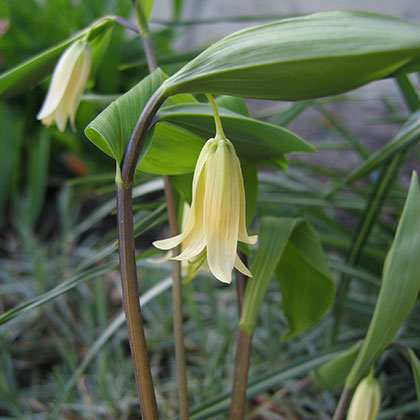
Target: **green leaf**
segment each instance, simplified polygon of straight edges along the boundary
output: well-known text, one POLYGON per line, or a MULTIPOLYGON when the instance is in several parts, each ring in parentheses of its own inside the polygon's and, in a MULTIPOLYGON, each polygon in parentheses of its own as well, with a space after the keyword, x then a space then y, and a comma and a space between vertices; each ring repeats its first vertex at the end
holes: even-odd
POLYGON ((415 303, 420 287, 420 272, 418 268, 420 253, 420 216, 420 192, 416 173, 414 171, 406 201, 393 243, 385 260, 383 274, 382 283, 372 319, 369 326, 365 340, 350 373, 345 384, 352 389, 366 373, 368 369, 377 359, 386 348, 400 328, 415 303))
POLYGON ((243 98, 231 96, 223 95, 216 98, 215 101, 218 106, 229 110, 238 114, 242 115, 246 117, 250 117, 249 111, 245 101, 243 98))
POLYGON ((149 135, 151 137, 150 141, 150 145, 143 158, 140 162, 137 169, 147 172, 159 174, 167 174, 171 175, 188 173, 194 170, 197 159, 205 141, 200 137, 183 128, 170 123, 159 122, 155 125, 149 135))
MULTIPOLYGON (((301 138, 287 129, 247 117, 219 107, 220 115, 225 133, 229 139, 234 145, 239 157, 248 162, 266 162, 275 163, 276 158, 282 160, 284 153, 304 151, 312 153, 315 149, 301 138)), ((206 139, 214 137, 215 133, 214 119, 211 107, 205 104, 187 104, 183 105, 163 107, 159 113, 159 121, 170 122, 186 129, 206 139)))
POLYGON ((248 227, 256 211, 258 191, 258 172, 256 164, 249 164, 241 161, 241 167, 244 183, 245 194, 246 202, 246 223, 248 227))
POLYGON ((9 199, 12 190, 13 180, 20 169, 19 168, 19 160, 22 148, 24 135, 24 120, 15 115, 6 103, 0 103, 0 125, 2 132, 2 139, 0 142, 0 229, 5 221, 4 215, 6 204, 9 199))
POLYGON ((135 10, 137 18, 138 23, 140 28, 140 32, 144 35, 148 35, 149 30, 148 23, 150 16, 153 4, 154 4, 154 0, 135 0, 135 10))
POLYGON ((245 293, 242 315, 239 324, 240 328, 250 333, 254 330, 259 309, 270 280, 274 272, 276 271, 283 297, 283 309, 289 323, 289 330, 283 339, 287 339, 301 332, 318 321, 328 308, 332 302, 334 294, 334 285, 328 271, 320 243, 309 223, 301 219, 263 217, 259 237, 259 246, 251 272, 254 277, 249 280, 245 293))
POLYGON ((96 146, 119 162, 121 161, 125 147, 131 135, 140 114, 148 100, 160 85, 161 85, 166 76, 159 68, 150 75, 144 79, 123 95, 113 102, 92 121, 88 125, 85 130, 86 135, 96 146))
POLYGON ((337 11, 312 14, 307 16, 289 19, 250 28, 233 34, 214 44, 168 79, 165 84, 166 91, 170 94, 184 92, 207 92, 259 98, 287 100, 300 100, 336 94, 350 90, 374 80, 390 76, 398 72, 414 71, 420 69, 420 27, 415 24, 392 17, 361 11, 337 11))
POLYGON ((320 242, 310 224, 307 221, 288 219, 293 228, 289 240, 276 268, 276 274, 282 294, 282 306, 289 325, 289 329, 283 340, 289 339, 305 330, 318 321, 332 304, 335 288, 327 266, 320 242))
MULTIPOLYGON (((337 356, 341 350, 333 349, 327 352, 304 358, 283 366, 275 370, 271 370, 266 374, 256 377, 249 381, 247 388, 246 397, 248 399, 272 389, 278 389, 287 381, 291 379, 304 376, 309 371, 314 369, 320 365, 337 356)), ((218 396, 191 409, 190 414, 191 420, 215 419, 217 415, 228 410, 231 402, 231 392, 227 392, 218 396)))
POLYGON ((190 205, 192 201, 192 188, 193 172, 190 173, 179 175, 172 176, 171 179, 173 186, 177 191, 180 195, 183 200, 190 205))
POLYGON ((331 389, 342 387, 344 384, 347 376, 350 371, 359 351, 361 344, 361 340, 348 349, 344 351, 328 362, 314 370, 310 372, 310 376, 315 384, 320 387, 331 389))
POLYGON ((34 224, 39 216, 43 206, 48 183, 48 179, 50 155, 50 140, 48 133, 44 130, 37 140, 29 145, 29 172, 27 190, 27 211, 31 224, 34 224))
POLYGON ((93 85, 97 75, 103 65, 107 65, 107 63, 104 64, 103 61, 105 55, 108 49, 112 36, 114 25, 107 28, 101 35, 100 37, 95 37, 90 40, 92 51, 92 65, 89 77, 88 89, 93 85))
MULTIPOLYGON (((86 28, 73 37, 43 52, 23 63, 15 67, 0 75, 0 100, 8 99, 21 93, 38 84, 51 73, 59 57, 70 44, 76 40, 81 38, 86 35, 90 28, 86 28)), ((113 17, 106 17, 93 24, 94 28, 89 35, 92 40, 101 35, 116 23, 113 17)))
POLYGON ((420 410, 420 362, 415 354, 413 350, 409 349, 408 351, 410 359, 411 367, 412 369, 415 382, 416 389, 417 395, 417 399, 419 406, 419 412, 420 410))
POLYGON ((413 113, 395 137, 381 149, 371 155, 357 168, 351 173, 337 186, 328 194, 328 197, 332 195, 344 186, 359 179, 380 166, 385 164, 389 159, 400 151, 407 149, 420 140, 420 111, 413 113))

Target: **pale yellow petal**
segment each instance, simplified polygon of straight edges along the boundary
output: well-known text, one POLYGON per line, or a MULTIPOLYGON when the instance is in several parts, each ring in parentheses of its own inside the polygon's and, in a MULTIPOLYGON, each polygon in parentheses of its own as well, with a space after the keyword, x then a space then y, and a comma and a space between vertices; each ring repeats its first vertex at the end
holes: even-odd
POLYGON ((205 233, 207 245, 207 259, 209 267, 214 276, 221 281, 227 283, 231 283, 231 273, 235 263, 238 236, 239 214, 239 195, 237 171, 235 169, 235 162, 225 140, 219 140, 218 144, 217 151, 208 158, 206 170, 206 179, 204 209, 204 219, 205 233))
POLYGON ((238 240, 245 243, 251 244, 255 244, 257 241, 257 235, 252 236, 248 236, 246 225, 246 207, 245 192, 242 172, 239 159, 237 156, 232 144, 230 143, 230 147, 235 155, 235 166, 238 173, 238 185, 240 198, 239 203, 239 223, 238 240))
POLYGON ((92 58, 90 44, 86 44, 88 45, 85 49, 81 62, 81 66, 77 65, 78 69, 75 69, 74 74, 79 78, 73 82, 73 77, 69 84, 74 86, 74 92, 71 104, 70 111, 70 119, 73 129, 75 129, 75 116, 81 100, 82 95, 84 91, 89 78, 91 67, 92 58))
POLYGON ((186 248, 179 255, 172 258, 172 259, 181 261, 186 260, 194 260, 204 249, 206 245, 205 239, 204 232, 198 232, 197 233, 195 229, 190 236, 186 248))
POLYGON ((197 227, 197 221, 202 224, 202 214, 204 191, 204 183, 205 171, 203 171, 200 177, 201 181, 197 183, 197 190, 194 198, 192 204, 191 208, 187 215, 183 232, 177 236, 166 239, 153 242, 154 246, 160 249, 167 250, 175 247, 181 244, 181 242, 186 241, 192 233, 197 227))
POLYGON ((160 249, 164 250, 168 250, 173 248, 177 246, 184 240, 186 235, 182 233, 178 235, 167 239, 160 240, 153 242, 153 246, 160 249))
POLYGON ((236 257, 235 264, 235 268, 240 272, 246 276, 252 278, 253 276, 252 274, 242 261, 240 259, 238 255, 236 257))
MULTIPOLYGON (((191 260, 196 258, 204 249, 206 245, 204 225, 203 224, 203 210, 204 188, 204 183, 200 180, 198 184, 195 206, 191 209, 195 209, 195 222, 192 230, 188 234, 182 242, 182 253, 172 259, 178 260, 191 260)), ((203 181, 204 179, 205 170, 202 175, 203 181)))
POLYGON ((85 48, 84 41, 79 40, 74 42, 61 56, 57 63, 52 76, 47 95, 45 99, 42 107, 37 116, 38 120, 42 120, 55 112, 61 101, 65 93, 69 80, 71 77, 74 67, 84 48, 85 48))
POLYGON ((217 145, 217 141, 214 138, 210 138, 204 145, 200 152, 199 156, 196 163, 194 173, 192 186, 193 198, 194 201, 194 196, 197 186, 199 179, 205 164, 210 154, 210 153, 214 152, 217 145))

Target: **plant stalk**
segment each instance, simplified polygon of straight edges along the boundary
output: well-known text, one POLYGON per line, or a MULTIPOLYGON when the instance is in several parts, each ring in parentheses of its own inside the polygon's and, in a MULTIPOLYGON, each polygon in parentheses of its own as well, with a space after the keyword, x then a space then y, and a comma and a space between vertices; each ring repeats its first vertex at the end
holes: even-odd
POLYGON ((252 334, 239 328, 239 333, 237 343, 237 350, 235 362, 235 368, 233 386, 232 397, 229 420, 243 420, 245 410, 246 394, 248 374, 250 356, 252 344, 252 334))
MULTIPOLYGON (((238 308, 238 316, 240 320, 240 318, 242 313, 242 309, 244 298, 247 281, 247 277, 241 273, 239 271, 235 270, 236 276, 236 289, 238 308)), ((247 256, 243 253, 240 251, 238 251, 239 258, 243 261, 246 266, 248 265, 247 256)))
MULTIPOLYGON (((173 322, 175 349, 175 353, 177 373, 178 387, 179 409, 179 420, 188 420, 189 416, 189 406, 187 380, 186 363, 184 340, 183 318, 182 309, 182 286, 181 265, 180 261, 172 260, 172 278, 173 282, 172 289, 173 311, 173 322)), ((164 184, 168 213, 169 224, 171 236, 176 236, 178 231, 173 190, 169 176, 164 175, 164 184)), ((174 252, 176 255, 180 252, 179 247, 175 247, 174 252)))
MULTIPOLYGON (((184 340, 183 318, 182 309, 183 305, 182 300, 182 287, 181 262, 176 260, 172 260, 172 278, 173 322, 175 349, 175 353, 178 385, 179 411, 179 420, 188 420, 189 416, 189 406, 187 380, 186 363, 184 340)), ((179 234, 178 229, 175 204, 172 186, 169 175, 163 175, 165 195, 167 206, 169 225, 171 237, 179 234)), ((157 69, 157 61, 154 52, 153 46, 150 39, 149 34, 143 34, 141 37, 150 73, 157 69)), ((181 253, 178 246, 173 252, 177 254, 181 253)))
MULTIPOLYGON (((238 330, 237 349, 235 361, 235 368, 232 392, 232 399, 230 413, 230 420, 242 420, 244 416, 249 365, 252 346, 252 334, 239 328, 238 330)), ((239 319, 241 315, 247 280, 246 276, 236 270, 236 287, 238 306, 239 319)), ((243 253, 239 252, 239 256, 247 266, 247 258, 243 253)))
POLYGON ((348 387, 344 387, 338 403, 332 420, 341 420, 344 416, 352 391, 352 389, 348 387))
MULTIPOLYGON (((175 349, 178 383, 179 407, 179 416, 180 420, 188 420, 189 410, 185 354, 182 309, 182 287, 181 266, 180 262, 174 260, 172 263, 172 275, 173 285, 172 289, 173 301, 173 315, 174 331, 175 349)), ((122 174, 122 183, 131 187, 141 147, 149 126, 155 114, 166 97, 158 90, 150 99, 146 105, 137 123, 126 149, 123 161, 122 174)), ((171 234, 174 236, 178 234, 175 205, 172 187, 169 176, 163 175, 164 186, 168 212, 169 223, 171 234)), ((148 65, 149 71, 152 72, 157 68, 157 62, 154 53, 153 47, 149 36, 143 33, 141 37, 148 65)), ((138 6, 134 0, 132 5, 137 9, 138 6)), ((136 13, 137 18, 141 17, 139 13, 136 13)), ((142 28, 148 28, 143 23, 142 28)), ((132 212, 130 206, 131 218, 132 220, 132 212)))
POLYGON ((156 401, 147 352, 141 310, 138 297, 139 293, 137 279, 133 225, 132 202, 132 188, 135 171, 141 149, 149 127, 154 116, 165 99, 165 93, 158 89, 152 96, 144 108, 136 124, 125 150, 121 165, 121 172, 117 174, 117 211, 119 246, 119 255, 124 308, 128 330, 130 346, 133 362, 142 416, 143 420, 158 420, 158 414, 156 401))
POLYGON ((143 420, 157 420, 158 416, 156 400, 153 386, 148 357, 143 325, 143 321, 139 301, 139 293, 137 279, 133 227, 132 202, 132 187, 126 188, 121 184, 117 186, 117 209, 118 227, 119 253, 123 299, 124 308, 128 330, 131 354, 132 354, 136 382, 139 395, 141 412, 143 420))

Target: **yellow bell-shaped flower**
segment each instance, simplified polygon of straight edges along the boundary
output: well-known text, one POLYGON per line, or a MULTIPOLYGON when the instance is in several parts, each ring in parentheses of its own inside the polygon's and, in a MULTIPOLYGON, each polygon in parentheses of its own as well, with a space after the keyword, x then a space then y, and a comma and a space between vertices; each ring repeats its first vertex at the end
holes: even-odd
POLYGON ((370 375, 361 380, 354 393, 347 416, 347 420, 375 420, 379 409, 380 401, 380 389, 379 382, 373 377, 373 371, 371 371, 370 375))
POLYGON ((172 258, 183 261, 188 261, 196 266, 202 262, 207 261, 209 269, 214 276, 221 281, 227 283, 231 283, 231 274, 234 267, 247 276, 253 276, 237 255, 237 241, 253 244, 257 241, 257 236, 248 236, 246 227, 245 206, 245 193, 240 163, 232 144, 226 137, 217 136, 208 140, 201 151, 197 161, 193 177, 191 210, 184 228, 181 234, 171 238, 154 242, 155 247, 165 250, 171 249, 182 243, 182 253, 172 258))
POLYGON ((64 131, 69 117, 73 128, 74 124, 75 115, 88 79, 91 67, 91 50, 90 43, 86 40, 77 40, 71 44, 61 56, 54 70, 48 92, 41 109, 36 118, 41 120, 44 125, 51 125, 54 121, 60 131, 64 131))

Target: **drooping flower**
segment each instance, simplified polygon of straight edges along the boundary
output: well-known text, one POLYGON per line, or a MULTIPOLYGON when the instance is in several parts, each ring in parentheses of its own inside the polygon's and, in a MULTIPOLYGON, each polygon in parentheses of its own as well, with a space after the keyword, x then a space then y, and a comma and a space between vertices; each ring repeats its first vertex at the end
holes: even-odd
POLYGON ((206 261, 211 272, 216 278, 225 283, 231 283, 231 274, 234 267, 247 276, 253 276, 237 255, 237 241, 253 244, 258 240, 256 236, 248 236, 246 227, 245 208, 245 193, 240 163, 232 144, 219 130, 219 135, 208 140, 201 151, 197 161, 194 173, 192 187, 192 200, 191 209, 185 227, 180 235, 167 239, 154 242, 155 247, 165 250, 171 249, 182 243, 182 253, 172 258, 183 261, 187 261, 196 266, 206 261))
POLYGON ((74 41, 65 51, 61 56, 55 67, 49 87, 48 92, 41 109, 36 118, 41 120, 44 125, 51 125, 54 121, 60 131, 64 131, 69 117, 73 128, 74 124, 75 115, 88 79, 91 67, 91 49, 90 44, 86 39, 74 41))
POLYGON ((373 377, 373 370, 371 373, 361 381, 357 387, 352 399, 346 420, 375 420, 379 409, 380 401, 380 389, 379 382, 373 377))

